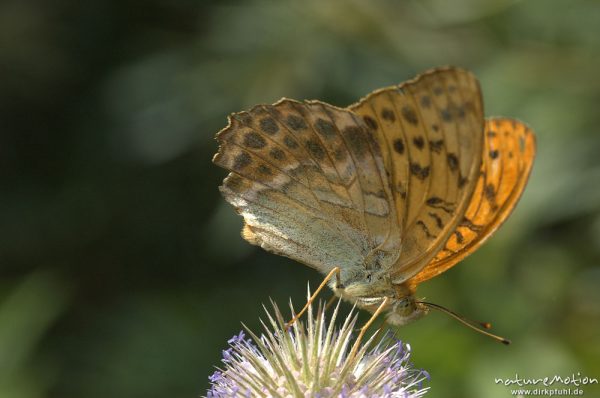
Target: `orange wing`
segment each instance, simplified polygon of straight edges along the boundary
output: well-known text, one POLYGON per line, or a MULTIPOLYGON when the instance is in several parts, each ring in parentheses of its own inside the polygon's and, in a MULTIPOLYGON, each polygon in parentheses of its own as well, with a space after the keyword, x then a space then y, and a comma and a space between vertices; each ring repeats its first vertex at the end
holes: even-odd
POLYGON ((481 171, 479 178, 463 220, 448 239, 445 246, 424 269, 409 281, 416 285, 440 274, 455 265, 474 251, 489 238, 506 219, 513 210, 521 195, 529 177, 535 155, 535 136, 531 129, 524 124, 513 119, 501 118, 486 119, 485 130, 485 140, 481 171))
MULTIPOLYGON (((381 152, 397 211, 398 223, 401 228, 401 254, 398 260, 389 270, 390 281, 395 284, 403 283, 418 274, 444 246, 450 235, 457 227, 466 211, 480 174, 484 124, 483 106, 479 84, 474 75, 460 68, 448 67, 431 70, 401 85, 377 90, 349 108, 360 115, 373 130, 382 148, 381 152)), ((389 242, 393 242, 394 237, 390 236, 389 242)))

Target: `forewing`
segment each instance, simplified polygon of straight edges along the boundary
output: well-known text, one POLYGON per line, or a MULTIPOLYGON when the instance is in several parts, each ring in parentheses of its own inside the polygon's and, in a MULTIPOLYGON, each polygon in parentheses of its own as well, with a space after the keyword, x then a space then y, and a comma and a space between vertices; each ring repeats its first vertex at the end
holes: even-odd
POLYGON ((485 144, 482 155, 482 166, 480 176, 464 217, 447 242, 445 246, 427 266, 410 281, 417 284, 440 274, 453 266, 474 251, 490 237, 512 212, 522 194, 531 170, 536 151, 534 134, 528 126, 516 120, 504 118, 486 119, 485 144))
POLYGON ((402 231, 401 256, 391 269, 390 274, 393 282, 401 283, 420 271, 445 244, 451 234, 462 219, 472 193, 475 187, 481 161, 481 149, 483 145, 483 106, 478 82, 470 72, 456 68, 444 68, 430 71, 404 84, 376 91, 349 108, 362 116, 365 121, 376 133, 382 148, 384 163, 388 172, 398 219, 402 231))
POLYGON ((221 146, 213 161, 231 172, 220 188, 225 198, 245 219, 244 238, 270 251, 289 257, 325 272, 336 266, 344 267, 363 266, 363 259, 375 249, 390 241, 399 242, 399 233, 392 196, 382 160, 380 148, 368 126, 352 112, 319 102, 300 102, 284 99, 276 104, 255 106, 252 110, 235 114, 230 117, 228 126, 216 136, 221 146))

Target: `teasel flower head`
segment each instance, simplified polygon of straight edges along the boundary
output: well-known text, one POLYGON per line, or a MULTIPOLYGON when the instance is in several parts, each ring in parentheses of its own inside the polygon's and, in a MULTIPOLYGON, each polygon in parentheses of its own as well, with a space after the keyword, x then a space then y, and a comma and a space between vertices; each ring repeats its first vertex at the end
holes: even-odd
POLYGON ((229 348, 223 351, 223 365, 209 377, 211 385, 206 398, 237 397, 348 397, 392 397, 417 398, 423 396, 429 389, 422 386, 424 380, 430 378, 426 371, 413 368, 409 361, 410 346, 386 335, 376 344, 376 332, 352 353, 353 333, 356 323, 356 312, 352 310, 338 329, 334 325, 339 313, 339 302, 328 322, 321 306, 315 318, 311 305, 305 322, 297 321, 286 331, 284 318, 276 304, 272 302, 273 312, 266 310, 268 322, 261 322, 266 332, 258 336, 247 328, 229 340, 229 348))

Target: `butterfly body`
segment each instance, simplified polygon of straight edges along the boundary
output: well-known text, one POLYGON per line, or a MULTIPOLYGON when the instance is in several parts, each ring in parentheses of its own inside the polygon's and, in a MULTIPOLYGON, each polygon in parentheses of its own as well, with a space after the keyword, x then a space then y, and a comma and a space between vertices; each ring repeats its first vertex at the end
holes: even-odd
POLYGON ((418 284, 447 270, 473 251, 491 235, 512 211, 526 183, 535 153, 534 135, 523 123, 510 119, 484 119, 481 94, 476 77, 463 69, 448 67, 429 71, 408 82, 376 91, 348 108, 341 108, 317 101, 300 102, 284 99, 273 105, 262 105, 230 116, 229 125, 216 136, 221 146, 213 161, 230 172, 220 189, 224 196, 244 218, 243 237, 251 243, 278 254, 289 257, 327 274, 338 266, 339 277, 329 283, 336 295, 372 312, 387 298, 387 322, 400 325, 419 318, 428 311, 414 296, 418 284))
POLYGON ((374 273, 370 272, 359 277, 342 284, 341 288, 337 286, 335 282, 329 284, 336 295, 354 304, 358 307, 373 313, 381 304, 384 298, 388 297, 388 303, 384 311, 386 311, 386 320, 389 324, 401 326, 418 319, 427 314, 429 308, 418 303, 414 296, 415 290, 406 284, 392 284, 385 272, 374 273))

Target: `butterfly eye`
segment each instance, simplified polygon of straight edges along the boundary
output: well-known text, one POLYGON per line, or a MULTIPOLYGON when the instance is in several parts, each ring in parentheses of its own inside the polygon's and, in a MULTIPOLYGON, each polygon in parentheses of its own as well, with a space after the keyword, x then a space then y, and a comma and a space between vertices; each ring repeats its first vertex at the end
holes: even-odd
POLYGON ((372 274, 367 274, 367 275, 366 277, 368 282, 370 283, 372 279, 372 274))
POLYGON ((402 310, 406 310, 410 305, 409 300, 406 298, 402 298, 404 299, 399 300, 397 306, 398 307, 402 309, 402 310))

